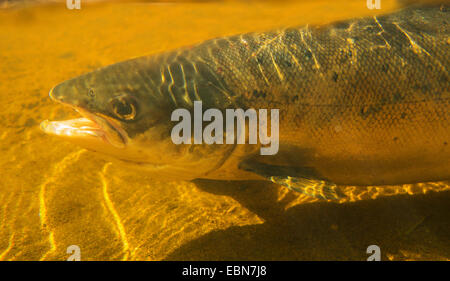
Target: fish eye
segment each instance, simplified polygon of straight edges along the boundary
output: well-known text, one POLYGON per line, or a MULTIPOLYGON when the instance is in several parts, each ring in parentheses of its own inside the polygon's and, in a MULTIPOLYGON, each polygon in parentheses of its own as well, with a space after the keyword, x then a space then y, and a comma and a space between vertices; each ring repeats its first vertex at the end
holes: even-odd
POLYGON ((132 98, 124 96, 120 96, 120 97, 115 98, 111 101, 112 111, 117 118, 124 120, 134 120, 135 117, 137 113, 137 109, 135 100, 132 98))

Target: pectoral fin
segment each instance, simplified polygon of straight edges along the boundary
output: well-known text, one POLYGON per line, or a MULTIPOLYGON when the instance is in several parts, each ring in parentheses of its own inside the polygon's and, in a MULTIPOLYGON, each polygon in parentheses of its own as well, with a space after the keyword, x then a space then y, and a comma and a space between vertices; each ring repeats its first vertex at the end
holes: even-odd
POLYGON ((250 161, 246 161, 241 163, 239 167, 244 170, 258 174, 275 183, 286 187, 294 191, 302 193, 315 198, 330 200, 338 200, 346 197, 335 184, 316 175, 313 168, 305 167, 290 167, 278 166, 255 162, 250 161))

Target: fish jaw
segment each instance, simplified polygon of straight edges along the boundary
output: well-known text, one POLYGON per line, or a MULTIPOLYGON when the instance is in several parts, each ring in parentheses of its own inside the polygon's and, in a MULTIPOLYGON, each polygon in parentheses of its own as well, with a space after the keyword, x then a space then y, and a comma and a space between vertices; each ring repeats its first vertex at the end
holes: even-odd
POLYGON ((82 108, 63 102, 52 95, 53 89, 49 93, 49 95, 52 100, 72 108, 80 114, 82 118, 73 119, 61 121, 52 121, 44 120, 40 125, 41 130, 48 134, 63 138, 89 148, 100 145, 104 146, 109 145, 115 148, 125 148, 128 140, 127 134, 113 119, 102 114, 94 114, 82 108))
POLYGON ((79 118, 62 121, 52 121, 44 120, 40 125, 41 128, 45 133, 58 136, 77 137, 87 137, 92 136, 96 138, 103 138, 105 134, 99 127, 96 123, 87 118, 79 118))

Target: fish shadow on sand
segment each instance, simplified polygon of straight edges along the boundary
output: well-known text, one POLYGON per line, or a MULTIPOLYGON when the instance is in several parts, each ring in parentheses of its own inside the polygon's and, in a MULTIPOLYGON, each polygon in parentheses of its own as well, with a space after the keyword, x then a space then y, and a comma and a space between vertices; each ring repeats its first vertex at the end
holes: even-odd
POLYGON ((346 203, 318 202, 299 204, 286 209, 285 206, 297 196, 291 193, 279 201, 277 187, 269 183, 256 181, 236 182, 221 182, 205 180, 199 180, 195 182, 201 190, 220 195, 230 196, 246 208, 264 220, 262 224, 239 226, 213 231, 182 246, 168 255, 165 260, 366 260, 369 255, 366 251, 369 245, 377 245, 381 248, 381 260, 432 259, 450 259, 450 191, 434 192, 416 195, 398 195, 346 203))

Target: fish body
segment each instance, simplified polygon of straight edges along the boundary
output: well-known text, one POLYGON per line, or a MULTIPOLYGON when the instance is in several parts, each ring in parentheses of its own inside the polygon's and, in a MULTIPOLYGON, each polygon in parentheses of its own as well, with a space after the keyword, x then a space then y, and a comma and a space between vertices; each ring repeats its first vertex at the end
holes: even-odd
POLYGON ((450 14, 446 6, 434 7, 416 7, 385 15, 348 20, 321 26, 290 28, 260 33, 251 33, 209 40, 195 46, 118 63, 66 81, 52 89, 50 96, 57 101, 76 108, 86 118, 76 121, 44 122, 41 127, 48 133, 68 138, 86 147, 110 155, 169 178, 184 179, 204 178, 230 180, 259 179, 272 179, 276 176, 324 181, 339 185, 385 185, 444 180, 450 179, 450 90, 448 70, 450 62, 450 14), (204 110, 211 108, 222 110, 229 108, 279 109, 279 152, 274 155, 259 155, 260 144, 188 144, 175 145, 170 138, 171 129, 175 124, 170 119, 171 112, 178 108, 193 109, 193 101, 202 100, 204 110), (91 122, 81 135, 79 123, 91 122))

